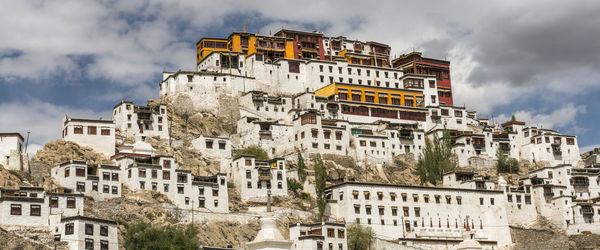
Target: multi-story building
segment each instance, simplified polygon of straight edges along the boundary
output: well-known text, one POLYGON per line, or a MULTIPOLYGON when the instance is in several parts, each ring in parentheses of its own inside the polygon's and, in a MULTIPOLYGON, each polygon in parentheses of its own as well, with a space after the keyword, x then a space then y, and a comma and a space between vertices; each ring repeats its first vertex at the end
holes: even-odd
POLYGON ((437 82, 437 89, 440 103, 449 106, 453 106, 453 99, 450 72, 449 65, 450 67, 450 62, 448 61, 437 59, 422 57, 422 53, 418 52, 413 52, 408 54, 402 55, 391 62, 394 68, 402 69, 406 73, 434 75, 437 82))
POLYGON ((71 161, 64 162, 51 169, 51 177, 55 179, 59 186, 98 200, 111 199, 109 198, 121 197, 121 170, 118 166, 98 164, 92 165, 83 161, 69 160, 71 161))
POLYGON ((167 106, 164 104, 160 104, 153 106, 149 105, 145 106, 136 106, 133 101, 122 101, 113 107, 113 119, 116 125, 116 128, 124 135, 134 137, 138 135, 154 137, 158 137, 162 139, 169 139, 169 126, 167 116, 167 106))
POLYGON ((475 238, 487 249, 494 249, 508 246, 512 244, 506 211, 504 193, 500 190, 430 187, 372 183, 344 182, 326 188, 326 193, 329 200, 326 210, 326 214, 330 220, 344 221, 348 223, 353 222, 371 227, 379 239, 398 240, 402 242, 410 242, 414 245, 428 248, 435 247, 430 244, 442 244, 448 246, 456 245, 461 242, 463 232, 469 228, 475 231, 475 238), (430 240, 421 241, 425 238, 430 240))
POLYGON ((285 160, 282 158, 277 158, 269 160, 257 160, 255 156, 247 155, 242 155, 233 159, 230 169, 229 178, 233 180, 237 189, 240 191, 241 199, 245 201, 266 202, 268 197, 268 191, 270 190, 273 196, 288 196, 287 185, 287 172, 285 160))
POLYGON ((104 250, 115 249, 119 249, 118 240, 118 224, 114 221, 89 217, 77 215, 77 216, 65 217, 61 218, 59 223, 55 226, 55 239, 68 242, 69 249, 99 249, 104 250))
POLYGON ((165 156, 141 157, 135 157, 123 155, 115 158, 115 162, 121 167, 123 184, 127 186, 132 190, 150 190, 165 194, 177 206, 181 208, 224 213, 229 212, 228 201, 228 196, 226 175, 220 173, 213 176, 193 176, 189 170, 177 169, 177 165, 173 157, 165 156))
POLYGON ((104 120, 100 119, 96 120, 92 119, 84 119, 72 118, 66 115, 62 119, 62 138, 67 141, 71 141, 80 145, 90 147, 96 151, 104 154, 109 157, 115 154, 115 123, 111 120, 104 120))
POLYGON ((28 158, 23 152, 23 144, 24 138, 18 133, 0 133, 0 165, 1 165, 8 169, 14 170, 27 171, 28 165, 23 162, 28 158))
POLYGON ((348 250, 346 228, 344 223, 328 222, 321 222, 323 223, 306 224, 298 223, 289 225, 289 232, 290 238, 294 243, 291 249, 315 250, 324 249, 331 249, 348 250))

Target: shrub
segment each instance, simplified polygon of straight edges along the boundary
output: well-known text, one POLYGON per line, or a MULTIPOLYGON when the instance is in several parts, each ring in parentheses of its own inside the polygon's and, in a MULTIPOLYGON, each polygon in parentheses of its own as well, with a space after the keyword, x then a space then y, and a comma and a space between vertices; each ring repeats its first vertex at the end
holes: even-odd
POLYGON ((290 191, 296 195, 298 195, 298 191, 301 190, 303 190, 303 185, 298 182, 294 179, 288 178, 287 181, 288 191, 290 191))
POLYGON ((269 160, 269 158, 268 153, 261 148, 257 146, 253 145, 254 146, 249 146, 234 153, 233 158, 236 158, 242 155, 251 155, 256 157, 256 160, 269 160))
POLYGON ((126 230, 123 236, 124 244, 125 249, 198 249, 200 246, 197 235, 199 230, 191 224, 159 227, 143 222, 138 223, 130 224, 125 224, 126 230))

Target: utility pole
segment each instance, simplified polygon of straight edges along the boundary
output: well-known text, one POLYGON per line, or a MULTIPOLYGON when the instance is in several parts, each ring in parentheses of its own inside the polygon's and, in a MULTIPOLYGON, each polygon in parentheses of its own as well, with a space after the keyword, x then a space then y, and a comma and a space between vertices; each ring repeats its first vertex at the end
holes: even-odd
POLYGON ((271 190, 269 190, 271 189, 267 190, 267 211, 265 212, 271 212, 271 190))
POLYGON ((192 204, 191 211, 192 224, 194 224, 194 209, 193 211, 194 205, 194 200, 192 200, 191 203, 192 204))
MULTIPOLYGON (((27 136, 25 148, 25 153, 24 151, 25 156, 27 159, 27 165, 29 174, 31 174, 30 164, 29 163, 29 159, 27 154, 28 142, 30 134, 30 130, 27 131, 27 136)), ((21 164, 23 163, 23 159, 21 159, 21 164)))

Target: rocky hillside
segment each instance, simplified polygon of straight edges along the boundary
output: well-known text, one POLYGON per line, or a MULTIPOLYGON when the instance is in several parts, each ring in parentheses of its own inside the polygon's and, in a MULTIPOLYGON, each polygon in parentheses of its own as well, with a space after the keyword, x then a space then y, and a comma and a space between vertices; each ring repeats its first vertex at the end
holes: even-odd
POLYGON ((547 220, 542 217, 539 217, 536 224, 529 228, 522 228, 512 227, 510 228, 512 240, 515 244, 514 249, 519 250, 555 249, 600 249, 600 235, 576 235, 568 236, 563 232, 555 227, 547 220))

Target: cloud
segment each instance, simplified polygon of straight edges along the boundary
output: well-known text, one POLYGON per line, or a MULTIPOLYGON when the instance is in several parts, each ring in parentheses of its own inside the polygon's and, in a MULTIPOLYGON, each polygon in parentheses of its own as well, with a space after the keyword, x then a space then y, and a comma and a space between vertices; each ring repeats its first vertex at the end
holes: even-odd
MULTIPOLYGON (((559 109, 557 109, 547 114, 542 114, 527 110, 520 110, 513 113, 517 120, 525 122, 531 126, 535 126, 543 128, 554 129, 566 128, 567 130, 578 129, 581 129, 576 126, 576 117, 579 115, 585 114, 587 110, 585 105, 576 106, 572 103, 568 103, 559 109)), ((503 114, 498 117, 498 121, 502 122, 510 120, 512 114, 503 114)))
POLYGON ((25 137, 27 136, 27 131, 31 131, 29 142, 32 149, 27 152, 32 152, 42 147, 46 142, 55 140, 61 138, 62 125, 61 124, 62 119, 65 114, 78 118, 97 118, 102 117, 105 119, 112 119, 110 112, 104 113, 100 113, 85 109, 79 109, 67 106, 55 105, 50 103, 35 101, 30 102, 0 103, 0 128, 5 132, 18 132, 25 137))

